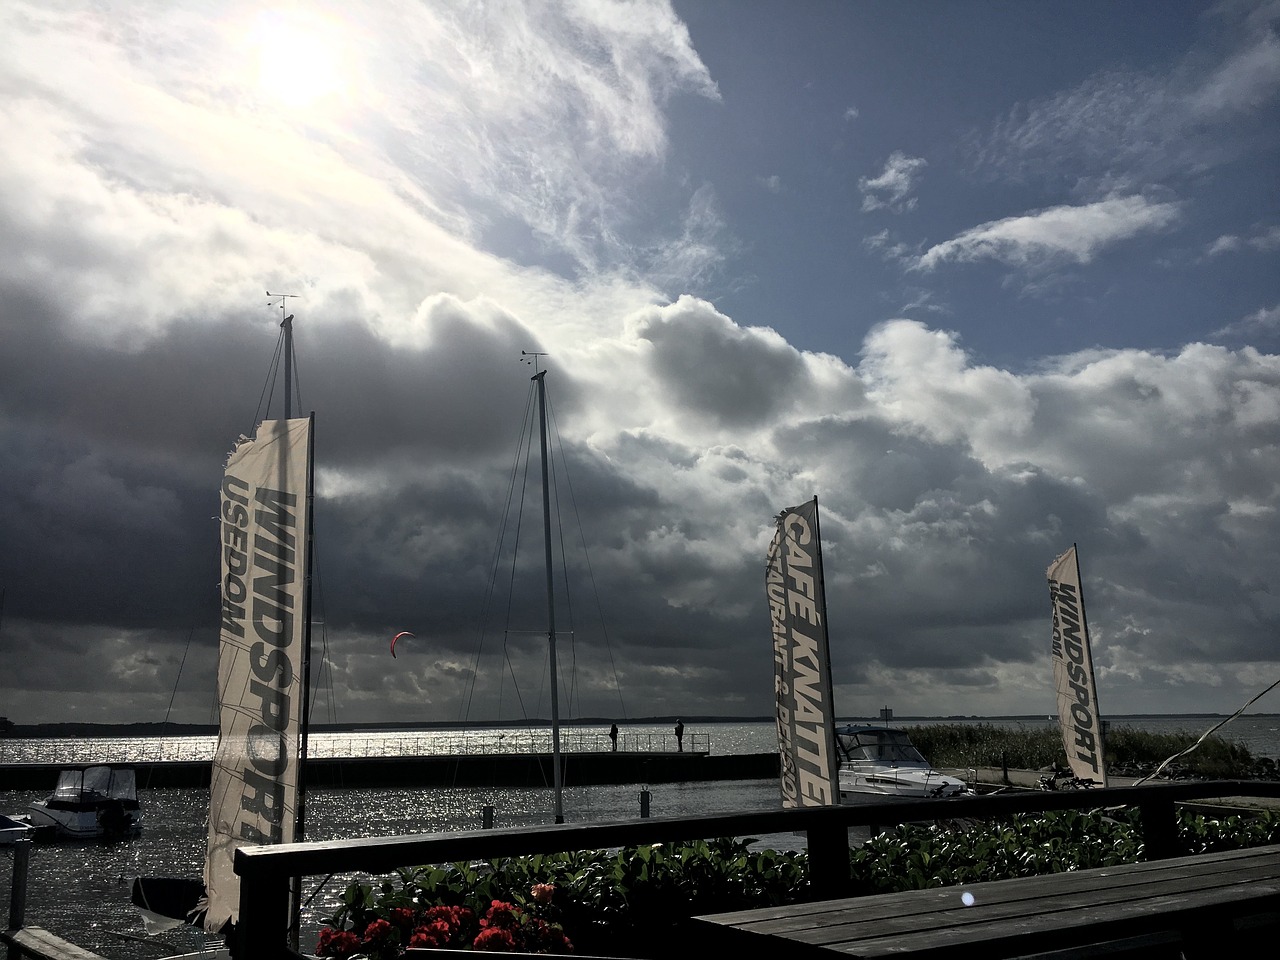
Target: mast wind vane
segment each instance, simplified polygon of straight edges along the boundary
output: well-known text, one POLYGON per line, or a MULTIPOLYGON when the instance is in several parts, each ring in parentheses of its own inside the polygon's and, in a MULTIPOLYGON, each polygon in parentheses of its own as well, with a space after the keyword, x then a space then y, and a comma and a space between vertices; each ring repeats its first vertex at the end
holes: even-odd
POLYGON ((293 319, 292 315, 285 317, 286 300, 292 298, 298 298, 302 295, 284 294, 273 294, 267 289, 266 294, 272 299, 268 301, 268 306, 278 306, 281 312, 282 318, 282 326, 286 324, 293 319))

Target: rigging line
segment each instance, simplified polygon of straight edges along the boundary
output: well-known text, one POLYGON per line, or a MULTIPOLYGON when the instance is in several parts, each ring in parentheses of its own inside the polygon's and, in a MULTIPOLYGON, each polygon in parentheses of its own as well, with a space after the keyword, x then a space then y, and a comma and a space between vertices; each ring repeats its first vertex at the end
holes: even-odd
POLYGON ((312 553, 312 575, 314 579, 313 604, 319 607, 319 622, 321 629, 321 652, 320 663, 316 671, 316 682, 313 686, 310 709, 313 715, 322 687, 326 695, 327 717, 331 723, 336 723, 336 705, 334 697, 334 677, 327 636, 327 613, 325 609, 321 566, 318 561, 319 547, 317 540, 313 534, 312 553))
POLYGON ((1202 734, 1195 743, 1164 761, 1152 773, 1140 778, 1133 783, 1134 787, 1159 775, 1169 763, 1192 752, 1197 748, 1213 733, 1241 715, 1247 708, 1263 696, 1280 685, 1280 679, 1278 679, 1239 708, 1235 713, 1218 723, 1202 734))
MULTIPOLYGON (((522 428, 522 433, 528 436, 528 442, 524 446, 525 455, 515 527, 515 538, 512 549, 510 570, 507 587, 507 606, 505 617, 503 640, 503 656, 508 668, 521 714, 526 720, 530 719, 521 694, 509 651, 510 626, 515 595, 516 565, 519 553, 519 544, 522 532, 524 507, 529 485, 530 464, 532 459, 534 420, 532 415, 533 407, 532 399, 537 385, 530 385, 530 403, 528 408, 530 412, 522 428)), ((502 705, 499 699, 499 711, 502 705)))
POLYGON ((164 724, 168 724, 182 673, 189 651, 195 627, 191 626, 184 651, 179 667, 178 674, 170 699, 165 715, 164 724))
POLYGON ((526 428, 532 412, 535 387, 531 384, 527 398, 522 425, 518 435, 507 486, 506 504, 495 539, 491 558, 490 575, 482 601, 476 629, 477 635, 477 645, 472 665, 472 671, 460 704, 459 720, 464 720, 469 716, 475 693, 486 633, 497 587, 497 578, 509 522, 516 481, 520 473, 521 457, 528 432, 526 428))
MULTIPOLYGON (((168 705, 165 714, 162 729, 167 728, 185 664, 190 648, 195 628, 193 624, 189 631, 186 643, 168 705)), ((148 769, 146 786, 150 786, 151 776, 155 766, 148 769)), ((0 607, 3 602, 3 592, 0 592, 0 607)))
MULTIPOLYGON (((564 474, 569 500, 577 525, 584 563, 596 606, 596 611, 614 679, 614 687, 618 695, 620 712, 624 720, 627 715, 613 650, 594 572, 587 547, 581 516, 578 508, 566 458, 564 474)), ((560 438, 558 425, 552 414, 552 424, 561 452, 561 459, 565 458, 563 443, 560 438)))
MULTIPOLYGON (((548 454, 551 462, 550 473, 556 513, 556 529, 561 557, 561 574, 566 605, 566 616, 570 646, 570 660, 569 679, 565 687, 567 712, 569 717, 575 716, 573 704, 577 690, 576 633, 574 626, 573 604, 565 542, 563 522, 563 512, 560 508, 559 483, 559 473, 556 469, 556 459, 553 452, 548 454)), ((567 480, 568 467, 562 443, 555 429, 554 413, 549 396, 547 402, 547 416, 556 440, 549 446, 552 452, 558 445, 560 449, 560 457, 567 480)))
POLYGON ((246 436, 252 434, 260 420, 269 414, 271 398, 274 394, 275 384, 286 343, 286 332, 282 329, 279 333, 274 353, 269 363, 268 370, 255 412, 253 424, 246 436))
POLYGON ((521 431, 508 480, 506 501, 507 509, 499 520, 489 566, 490 573, 481 602, 475 629, 477 639, 470 675, 464 683, 464 693, 460 700, 458 718, 461 722, 469 717, 479 672, 491 603, 496 589, 497 571, 506 529, 507 515, 519 462, 519 457, 523 436, 521 431))
POLYGON ((514 667, 509 655, 506 650, 506 638, 504 635, 504 661, 511 678, 513 690, 521 713, 525 720, 529 730, 532 734, 532 727, 529 723, 530 718, 529 713, 525 706, 523 698, 515 672, 514 667))

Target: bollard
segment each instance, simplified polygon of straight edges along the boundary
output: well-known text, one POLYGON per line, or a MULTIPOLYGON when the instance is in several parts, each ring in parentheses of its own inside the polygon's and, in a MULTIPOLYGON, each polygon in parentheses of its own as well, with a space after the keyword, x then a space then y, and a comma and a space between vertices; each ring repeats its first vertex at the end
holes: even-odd
POLYGON ((491 805, 485 805, 482 809, 482 829, 493 829, 494 825, 494 812, 495 808, 491 805))
POLYGON ((640 818, 649 818, 650 814, 650 800, 651 794, 647 787, 640 792, 640 818))
POLYGON ((11 896, 9 930, 20 930, 24 925, 24 917, 29 861, 32 842, 29 838, 15 840, 12 846, 14 855, 11 882, 11 896))

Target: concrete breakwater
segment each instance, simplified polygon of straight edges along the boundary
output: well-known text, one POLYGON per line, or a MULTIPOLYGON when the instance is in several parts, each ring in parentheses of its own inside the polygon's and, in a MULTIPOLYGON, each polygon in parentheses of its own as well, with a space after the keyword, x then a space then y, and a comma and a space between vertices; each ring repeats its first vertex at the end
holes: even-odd
MULTIPOLYGON (((307 785, 318 788, 423 786, 512 787, 552 785, 554 778, 553 756, 547 753, 396 757, 376 756, 315 758, 307 763, 307 785)), ((563 753, 560 758, 564 786, 767 779, 781 775, 778 753, 713 755, 703 752, 632 752, 563 753)), ((139 789, 208 787, 211 777, 211 765, 208 761, 163 760, 131 762, 139 789)), ((63 765, 42 763, 0 763, 0 790, 51 790, 63 765)))

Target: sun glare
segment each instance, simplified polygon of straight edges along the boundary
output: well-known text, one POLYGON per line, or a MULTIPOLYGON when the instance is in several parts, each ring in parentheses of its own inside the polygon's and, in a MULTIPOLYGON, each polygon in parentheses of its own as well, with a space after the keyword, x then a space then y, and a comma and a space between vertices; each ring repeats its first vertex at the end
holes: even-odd
POLYGON ((312 108, 324 101, 340 99, 346 89, 339 26, 329 21, 297 14, 265 12, 257 18, 252 37, 256 52, 257 87, 262 93, 290 109, 312 108))

